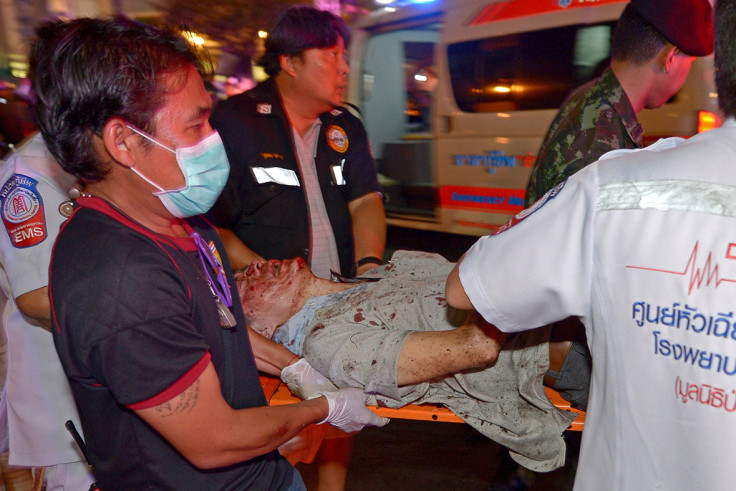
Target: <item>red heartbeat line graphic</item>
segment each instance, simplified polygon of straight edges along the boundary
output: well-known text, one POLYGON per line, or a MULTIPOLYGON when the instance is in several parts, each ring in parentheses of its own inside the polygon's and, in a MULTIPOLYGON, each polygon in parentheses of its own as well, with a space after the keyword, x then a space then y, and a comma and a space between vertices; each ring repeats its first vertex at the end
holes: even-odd
MULTIPOLYGON (((714 284, 716 288, 723 282, 736 283, 736 279, 720 278, 719 271, 720 265, 717 264, 712 268, 712 252, 709 252, 708 256, 702 269, 696 266, 697 263, 698 249, 699 242, 696 242, 689 259, 683 271, 676 271, 635 266, 625 266, 631 269, 638 269, 677 275, 683 276, 690 275, 688 294, 691 294, 694 287, 700 288, 705 281, 705 287, 714 284)), ((736 244, 730 244, 726 256, 727 259, 736 259, 736 256, 732 254, 731 249, 736 248, 736 244)))

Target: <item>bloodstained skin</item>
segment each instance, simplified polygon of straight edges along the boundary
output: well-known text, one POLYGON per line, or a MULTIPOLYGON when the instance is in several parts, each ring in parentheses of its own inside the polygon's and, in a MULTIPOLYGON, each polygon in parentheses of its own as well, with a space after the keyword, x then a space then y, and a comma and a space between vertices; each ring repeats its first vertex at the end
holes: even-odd
POLYGON ((310 297, 322 295, 344 290, 356 285, 337 284, 314 276, 302 257, 293 259, 264 261, 260 260, 253 261, 246 271, 236 275, 240 299, 249 326, 264 336, 272 338, 274 331, 300 310, 310 297))

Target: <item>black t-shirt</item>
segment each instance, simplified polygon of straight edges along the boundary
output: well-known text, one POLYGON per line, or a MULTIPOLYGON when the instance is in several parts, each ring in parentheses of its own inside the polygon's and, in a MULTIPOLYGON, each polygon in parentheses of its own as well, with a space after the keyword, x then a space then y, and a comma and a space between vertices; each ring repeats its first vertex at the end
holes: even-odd
MULTIPOLYGON (((249 341, 246 325, 227 258, 221 255, 235 301, 232 310, 238 322, 231 330, 220 326, 217 310, 193 239, 160 236, 119 214, 103 201, 95 198, 80 198, 81 207, 64 226, 55 245, 50 272, 50 291, 54 320, 54 340, 78 407, 87 445, 88 455, 101 489, 161 489, 184 490, 223 489, 286 489, 291 482, 293 469, 276 451, 224 469, 198 470, 133 412, 132 408, 154 407, 180 393, 198 378, 211 359, 217 372, 225 400, 235 409, 266 405, 249 341)), ((224 252, 215 230, 199 217, 183 223, 224 252)))

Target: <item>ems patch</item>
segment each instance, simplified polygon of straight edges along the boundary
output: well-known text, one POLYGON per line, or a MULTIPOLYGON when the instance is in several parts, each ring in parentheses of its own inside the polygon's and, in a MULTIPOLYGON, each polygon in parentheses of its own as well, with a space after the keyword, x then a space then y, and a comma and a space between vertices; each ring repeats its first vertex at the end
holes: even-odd
POLYGON ((346 133, 340 126, 334 125, 329 125, 326 131, 327 140, 330 147, 334 150, 341 153, 345 153, 347 150, 349 145, 349 141, 346 133))
POLYGON ((496 230, 492 235, 497 235, 511 228, 524 220, 552 199, 556 197, 563 188, 567 180, 565 180, 550 190, 541 198, 530 207, 518 213, 508 222, 496 230))
POLYGON ((37 190, 38 181, 21 174, 15 174, 0 188, 0 212, 12 245, 17 248, 23 248, 32 246, 41 242, 46 238, 47 234, 43 202, 41 197, 37 190))
POLYGON ((257 104, 257 112, 260 114, 271 114, 272 110, 272 105, 263 103, 261 104, 257 104))

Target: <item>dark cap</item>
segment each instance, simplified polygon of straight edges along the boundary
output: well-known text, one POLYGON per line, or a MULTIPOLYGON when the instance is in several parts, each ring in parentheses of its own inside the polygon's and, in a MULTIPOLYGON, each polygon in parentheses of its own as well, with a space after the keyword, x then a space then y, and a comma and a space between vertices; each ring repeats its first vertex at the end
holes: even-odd
POLYGON ((710 2, 706 0, 631 0, 631 6, 648 22, 670 42, 684 53, 693 56, 704 56, 713 52, 714 42, 713 12, 710 2))

